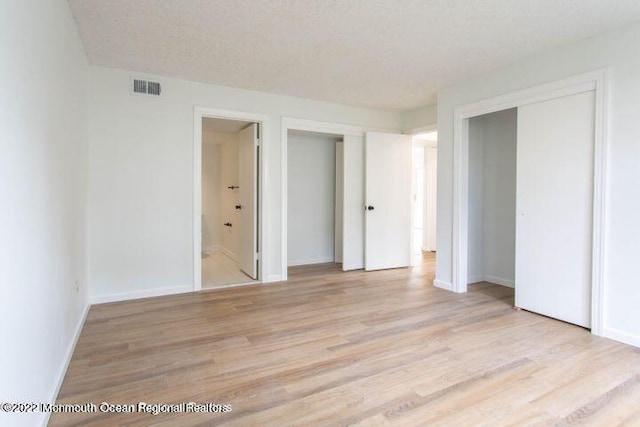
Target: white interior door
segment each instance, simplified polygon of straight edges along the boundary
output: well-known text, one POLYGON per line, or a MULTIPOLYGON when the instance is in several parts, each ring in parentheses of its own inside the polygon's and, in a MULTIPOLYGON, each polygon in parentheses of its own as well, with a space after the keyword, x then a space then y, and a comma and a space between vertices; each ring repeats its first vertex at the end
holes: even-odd
POLYGON ((591 91, 520 107, 518 111, 517 136, 517 192, 515 302, 521 308, 586 327, 590 327, 592 247, 592 223, 595 93, 591 91))
POLYGON ((412 148, 411 137, 407 135, 373 132, 366 133, 365 155, 365 270, 374 270, 409 266, 411 262, 411 192, 412 148))
POLYGON ((343 166, 343 205, 343 236, 342 267, 344 271, 360 269, 364 268, 364 248, 365 212, 363 208, 365 203, 364 190, 364 166, 364 136, 344 135, 342 162, 343 166))
POLYGON ((239 222, 239 239, 238 262, 239 268, 253 279, 257 279, 257 170, 258 124, 252 124, 238 133, 239 152, 239 205, 240 209, 239 222))
POLYGON ((343 263, 343 245, 344 203, 344 162, 343 158, 344 154, 344 143, 341 141, 335 143, 335 221, 334 244, 334 259, 336 263, 343 263))
POLYGON ((424 227, 423 231, 424 235, 423 247, 428 251, 436 251, 436 216, 437 194, 437 147, 425 147, 425 173, 424 220, 424 227))

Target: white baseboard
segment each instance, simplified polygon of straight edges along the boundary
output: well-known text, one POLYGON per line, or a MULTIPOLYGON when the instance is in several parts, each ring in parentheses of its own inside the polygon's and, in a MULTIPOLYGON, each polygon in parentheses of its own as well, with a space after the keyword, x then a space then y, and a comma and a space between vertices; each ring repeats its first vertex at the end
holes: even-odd
POLYGON ((487 275, 484 277, 484 281, 503 286, 513 288, 515 288, 515 281, 513 280, 500 278, 493 276, 487 275))
POLYGON ((92 298, 92 304, 98 304, 121 301, 160 296, 184 293, 193 292, 193 285, 186 285, 183 286, 159 288, 127 292, 105 295, 97 295, 92 298))
POLYGON ((291 267, 297 266, 317 264, 334 262, 335 258, 333 257, 322 257, 318 258, 304 259, 297 260, 293 260, 288 262, 288 266, 291 267))
POLYGON ((485 277, 481 275, 477 275, 475 276, 469 276, 467 280, 467 284, 472 284, 481 282, 485 281, 485 277))
POLYGON ((603 333, 603 337, 624 343, 636 347, 640 348, 640 336, 638 335, 632 334, 614 329, 610 328, 604 328, 603 333))
POLYGON ((513 280, 500 278, 495 276, 487 275, 482 276, 478 275, 479 276, 472 276, 468 278, 468 284, 472 284, 482 282, 486 282, 512 288, 515 288, 515 281, 513 280))
POLYGON ((446 290, 454 292, 453 291, 453 287, 452 283, 439 280, 435 279, 437 280, 434 280, 433 285, 438 288, 446 290))
MULTIPOLYGON (((76 326, 73 337, 67 348, 64 358, 56 376, 53 389, 50 394, 49 403, 55 403, 63 382, 77 343, 88 314, 91 304, 87 303, 79 320, 76 326)), ((41 425, 47 427, 51 413, 46 412, 42 414, 42 420, 41 425)))

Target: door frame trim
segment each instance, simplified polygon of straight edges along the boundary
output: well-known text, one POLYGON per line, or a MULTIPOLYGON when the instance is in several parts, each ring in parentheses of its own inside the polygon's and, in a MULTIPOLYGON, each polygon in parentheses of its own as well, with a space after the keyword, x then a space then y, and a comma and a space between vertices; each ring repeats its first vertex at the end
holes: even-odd
POLYGON ((605 295, 604 282, 605 255, 607 166, 608 149, 609 69, 605 68, 536 86, 454 108, 453 173, 453 219, 452 258, 452 292, 462 293, 467 291, 468 233, 468 178, 469 156, 469 119, 477 116, 592 90, 595 90, 595 111, 593 183, 592 274, 591 332, 596 335, 603 336, 604 326, 604 299, 605 295))
POLYGON ((193 255, 194 259, 193 266, 194 279, 193 290, 198 291, 202 290, 201 265, 201 256, 202 244, 201 240, 202 190, 202 118, 213 118, 252 122, 258 123, 260 127, 260 153, 258 165, 259 170, 258 179, 259 184, 258 199, 258 218, 259 240, 258 255, 259 265, 257 283, 263 282, 267 278, 268 254, 264 252, 269 245, 266 223, 267 219, 267 202, 264 191, 267 173, 266 153, 271 145, 270 139, 271 125, 269 116, 250 112, 226 110, 195 105, 194 107, 193 160, 193 255))

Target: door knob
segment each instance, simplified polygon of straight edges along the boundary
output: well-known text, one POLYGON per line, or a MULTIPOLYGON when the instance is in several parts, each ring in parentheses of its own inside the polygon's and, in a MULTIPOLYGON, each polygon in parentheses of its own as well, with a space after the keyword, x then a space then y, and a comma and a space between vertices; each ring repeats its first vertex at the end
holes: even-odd
POLYGON ((235 209, 237 210, 241 210, 242 208, 242 206, 240 205, 235 205, 235 209))
POLYGON ((232 223, 226 222, 228 223, 224 223, 224 226, 231 227, 232 227, 232 223))
POLYGON ((375 209, 374 206, 370 205, 365 208, 370 211, 374 210, 375 209))

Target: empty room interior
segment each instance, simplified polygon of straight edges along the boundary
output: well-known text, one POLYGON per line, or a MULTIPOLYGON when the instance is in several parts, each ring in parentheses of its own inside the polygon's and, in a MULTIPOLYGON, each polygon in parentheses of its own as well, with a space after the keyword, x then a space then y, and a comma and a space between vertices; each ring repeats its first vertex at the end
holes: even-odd
POLYGON ((633 0, 413 1, 159 0, 1 0, 0 275, 0 426, 562 426, 640 426, 640 221, 640 3, 633 0))

